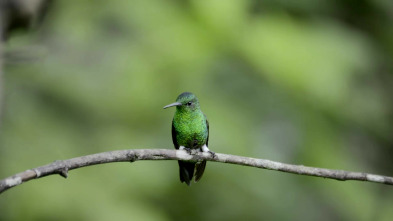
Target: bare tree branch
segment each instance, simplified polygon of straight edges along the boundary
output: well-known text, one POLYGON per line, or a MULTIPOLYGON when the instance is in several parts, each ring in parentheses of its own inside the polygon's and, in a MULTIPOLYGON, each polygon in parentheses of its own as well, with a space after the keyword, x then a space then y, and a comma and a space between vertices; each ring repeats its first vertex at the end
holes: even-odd
POLYGON ((348 180, 353 180, 366 181, 393 185, 393 177, 384 176, 359 172, 355 172, 340 170, 336 170, 321 168, 309 167, 301 165, 294 165, 277 162, 263 159, 259 159, 218 153, 213 156, 209 153, 195 152, 189 154, 183 150, 153 149, 130 149, 128 150, 122 150, 106 152, 83 156, 65 160, 56 161, 52 163, 16 174, 0 181, 0 194, 8 189, 33 179, 55 174, 59 174, 66 178, 69 170, 71 170, 87 166, 115 162, 133 162, 141 160, 171 160, 200 161, 204 160, 217 162, 234 164, 254 167, 285 172, 290 173, 334 179, 343 181, 348 180))

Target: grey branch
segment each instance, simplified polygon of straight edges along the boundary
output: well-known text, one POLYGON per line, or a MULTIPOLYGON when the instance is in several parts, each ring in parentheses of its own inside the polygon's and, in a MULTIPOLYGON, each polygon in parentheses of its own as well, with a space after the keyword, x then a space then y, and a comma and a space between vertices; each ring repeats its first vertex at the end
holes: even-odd
POLYGON ((294 165, 277 162, 263 159, 259 159, 240 156, 216 153, 214 156, 209 153, 195 152, 189 154, 184 150, 152 149, 131 149, 127 150, 122 150, 106 152, 83 156, 65 160, 61 160, 39 167, 22 172, 4 179, 0 181, 0 194, 8 189, 30 180, 54 174, 58 174, 66 178, 68 175, 68 171, 79 168, 92 165, 116 162, 133 162, 141 160, 182 160, 195 162, 204 160, 217 162, 234 164, 279 171, 296 174, 314 176, 339 180, 343 181, 348 180, 353 180, 366 181, 393 185, 393 177, 384 176, 359 172, 355 172, 340 170, 336 170, 321 168, 309 167, 301 165, 294 165))

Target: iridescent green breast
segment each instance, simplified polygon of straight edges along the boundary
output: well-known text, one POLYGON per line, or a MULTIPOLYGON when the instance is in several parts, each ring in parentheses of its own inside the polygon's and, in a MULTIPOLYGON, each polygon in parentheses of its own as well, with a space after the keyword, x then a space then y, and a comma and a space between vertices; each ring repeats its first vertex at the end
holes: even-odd
POLYGON ((173 123, 176 133, 176 138, 178 145, 193 149, 202 147, 207 142, 208 136, 208 132, 205 115, 200 111, 195 111, 191 113, 186 113, 177 111, 174 116, 173 123))

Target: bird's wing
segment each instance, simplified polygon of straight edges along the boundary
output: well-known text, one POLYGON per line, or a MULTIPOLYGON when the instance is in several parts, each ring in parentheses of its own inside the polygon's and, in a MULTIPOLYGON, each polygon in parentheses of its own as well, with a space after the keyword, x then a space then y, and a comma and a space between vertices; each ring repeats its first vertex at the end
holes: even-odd
POLYGON ((208 146, 209 136, 209 123, 206 117, 206 116, 205 114, 205 118, 207 126, 207 130, 208 134, 206 144, 206 146, 208 146))
MULTIPOLYGON (((202 162, 196 164, 195 181, 196 182, 197 182, 201 179, 203 174, 206 167, 206 161, 202 161, 202 162)), ((208 146, 209 136, 209 123, 205 115, 204 115, 206 122, 208 135, 207 137, 206 146, 208 146)))
POLYGON ((202 162, 196 164, 195 180, 195 182, 198 182, 201 178, 204 172, 206 165, 206 161, 202 161, 202 162))
POLYGON ((176 138, 177 133, 173 123, 173 120, 172 122, 172 140, 175 147, 175 149, 179 149, 179 145, 176 138))

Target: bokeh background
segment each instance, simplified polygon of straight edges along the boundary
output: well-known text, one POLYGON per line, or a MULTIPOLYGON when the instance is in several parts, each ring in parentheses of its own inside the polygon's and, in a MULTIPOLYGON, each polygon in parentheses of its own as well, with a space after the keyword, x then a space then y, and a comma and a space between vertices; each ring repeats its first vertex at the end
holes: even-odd
MULTIPOLYGON (((172 148, 171 125, 174 109, 162 110, 163 106, 174 101, 180 92, 189 91, 198 95, 203 110, 210 122, 210 149, 216 152, 248 156, 311 166, 366 172, 393 176, 393 24, 393 3, 389 0, 334 1, 236 0, 226 1, 218 0, 164 1, 160 0, 104 1, 55 1, 41 25, 32 32, 15 32, 5 44, 4 78, 5 98, 0 138, 0 178, 57 160, 111 150, 145 148, 172 148)), ((353 181, 342 182, 219 163, 208 163, 203 179, 190 187, 179 183, 177 161, 145 161, 143 162, 106 164, 70 171, 68 179, 52 176, 29 182, 9 190, 0 195, 0 220, 390 220, 393 216, 393 190, 391 186, 353 181)))

